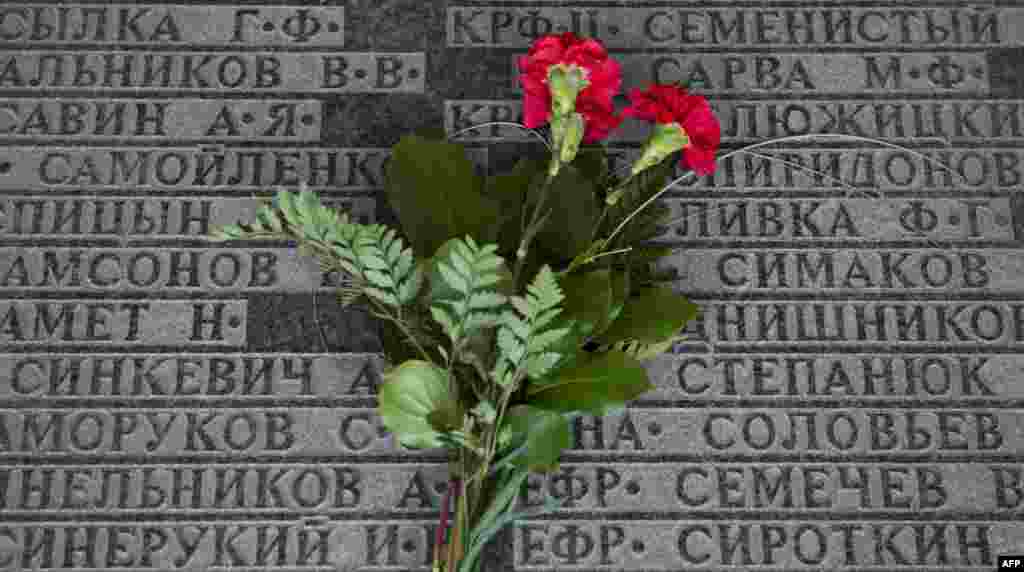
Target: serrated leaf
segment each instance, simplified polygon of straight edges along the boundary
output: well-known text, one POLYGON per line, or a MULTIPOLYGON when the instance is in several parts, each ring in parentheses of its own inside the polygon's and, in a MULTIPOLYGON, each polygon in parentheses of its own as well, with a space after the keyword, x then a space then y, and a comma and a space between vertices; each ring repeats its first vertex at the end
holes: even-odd
POLYGON ((509 301, 521 315, 525 316, 529 316, 531 313, 531 308, 527 301, 521 297, 517 296, 509 297, 509 301))
POLYGON ((412 255, 411 251, 407 250, 403 254, 399 256, 397 260, 393 265, 392 274, 397 280, 402 281, 408 276, 415 263, 414 257, 412 255))
POLYGON ((527 351, 532 354, 544 351, 569 333, 570 328, 559 328, 543 331, 534 335, 530 340, 527 347, 527 351))
POLYGON ((424 281, 425 273, 421 267, 417 266, 412 273, 399 288, 399 297, 402 304, 406 304, 412 302, 417 296, 422 287, 424 281))
POLYGON ((431 316, 433 317, 434 321, 441 325, 444 331, 447 333, 453 332, 456 328, 448 312, 437 306, 432 306, 430 309, 431 316))
POLYGON ((533 355, 526 360, 524 369, 529 377, 534 378, 540 378, 547 374, 558 362, 561 358, 561 354, 550 352, 533 355))
POLYGON ((383 303, 394 306, 399 306, 400 304, 396 297, 391 293, 373 287, 367 286, 364 289, 364 293, 383 303))
POLYGON ((499 314, 495 313, 481 313, 483 312, 470 314, 466 320, 465 327, 467 331, 497 326, 501 324, 501 318, 499 314))
POLYGON ((396 286, 390 276, 384 273, 373 270, 366 270, 365 275, 366 279, 371 283, 382 288, 392 289, 396 286))
POLYGON ((437 270, 445 281, 458 293, 464 293, 470 291, 470 286, 465 277, 461 275, 444 261, 439 261, 436 265, 437 270))
POLYGON ((506 297, 500 294, 489 292, 480 292, 472 295, 469 299, 469 310, 491 309, 503 306, 506 302, 506 297))

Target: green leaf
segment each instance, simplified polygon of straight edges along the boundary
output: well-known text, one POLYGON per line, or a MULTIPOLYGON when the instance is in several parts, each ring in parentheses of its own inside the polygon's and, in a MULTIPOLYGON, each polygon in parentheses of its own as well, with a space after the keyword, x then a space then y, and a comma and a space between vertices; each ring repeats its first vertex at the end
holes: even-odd
POLYGON ((486 180, 486 194, 498 203, 500 207, 497 242, 500 246, 499 251, 509 255, 513 254, 518 247, 520 239, 522 209, 527 197, 528 190, 534 180, 541 181, 544 173, 545 165, 541 160, 521 159, 509 173, 492 176, 486 180))
POLYGON ((497 412, 493 404, 486 400, 481 400, 471 410, 480 420, 486 423, 492 423, 495 421, 497 412))
POLYGON ((622 313, 600 337, 602 342, 608 343, 620 340, 634 339, 646 344, 659 342, 678 334, 688 322, 696 316, 699 310, 698 306, 680 295, 675 294, 669 286, 659 286, 638 291, 627 301, 622 313))
POLYGON ((576 363, 559 371, 553 378, 545 379, 542 384, 535 383, 530 385, 527 391, 527 403, 536 407, 552 411, 564 412, 576 410, 603 416, 605 408, 618 406, 637 397, 654 386, 647 379, 646 372, 639 362, 625 353, 613 351, 601 354, 587 354, 578 357, 576 363))
MULTIPOLYGON (((661 190, 669 182, 676 160, 673 155, 665 159, 661 163, 642 172, 626 184, 626 191, 621 200, 609 209, 609 215, 602 225, 600 236, 606 236, 642 204, 661 190)), ((669 209, 656 201, 631 219, 624 230, 614 240, 615 248, 634 245, 659 236, 656 227, 669 215, 669 209)))
POLYGON ((435 418, 461 418, 456 400, 449 392, 446 372, 430 362, 410 359, 384 375, 378 398, 378 411, 385 425, 404 446, 416 448, 440 447, 442 443, 438 438, 438 433, 427 418, 433 414, 435 418))
MULTIPOLYGON (((474 529, 474 542, 467 551, 465 559, 461 561, 458 572, 472 572, 480 553, 488 541, 506 525, 518 519, 553 511, 561 505, 561 500, 549 497, 542 507, 513 512, 507 512, 503 511, 494 517, 492 523, 487 526, 479 526, 474 529)), ((514 486, 512 496, 517 493, 522 484, 522 479, 525 479, 525 472, 521 478, 515 475, 511 477, 515 482, 509 485, 514 486)))
POLYGON ((385 192, 405 234, 409 239, 416 253, 428 257, 450 238, 470 234, 485 242, 493 242, 497 237, 498 224, 500 220, 498 202, 482 194, 482 180, 476 175, 473 164, 467 157, 462 145, 407 134, 392 148, 386 171, 385 192))
POLYGON ((459 238, 452 238, 440 246, 429 260, 430 278, 430 290, 429 299, 431 302, 443 300, 450 300, 455 298, 458 294, 458 290, 452 287, 442 274, 438 267, 440 261, 449 259, 453 250, 460 240, 459 238))
POLYGON ((613 297, 611 278, 611 271, 607 269, 598 269, 587 272, 578 272, 562 276, 558 281, 564 297, 561 314, 554 320, 553 327, 564 327, 569 321, 575 321, 578 325, 580 334, 586 336, 595 335, 603 330, 610 322, 609 317, 612 311, 613 297))
POLYGON ((608 171, 608 161, 606 148, 602 145, 582 146, 570 165, 575 168, 585 177, 593 183, 598 186, 604 183, 609 174, 608 171))
MULTIPOLYGON (((597 202, 594 183, 570 165, 562 168, 558 175, 552 183, 547 199, 542 206, 542 212, 551 212, 546 223, 536 236, 532 248, 537 248, 559 262, 569 260, 588 246, 600 211, 597 202)), ((539 197, 540 185, 535 185, 531 190, 531 205, 535 204, 539 197)))
POLYGON ((562 451, 571 445, 571 436, 569 424, 563 416, 559 413, 525 405, 517 405, 510 408, 503 419, 503 424, 508 424, 512 434, 512 446, 517 447, 524 442, 527 446, 526 450, 512 461, 513 465, 537 472, 548 472, 556 469, 562 451))

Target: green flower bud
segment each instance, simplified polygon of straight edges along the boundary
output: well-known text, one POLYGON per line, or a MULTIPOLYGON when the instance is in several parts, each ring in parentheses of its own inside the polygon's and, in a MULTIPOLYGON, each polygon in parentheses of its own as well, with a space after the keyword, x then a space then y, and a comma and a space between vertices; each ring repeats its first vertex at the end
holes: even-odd
POLYGON ((575 65, 555 64, 550 67, 548 73, 548 83, 552 96, 552 115, 556 117, 568 115, 575 111, 575 105, 578 94, 589 85, 586 70, 575 65))
POLYGON ((689 144, 689 139, 686 133, 678 123, 660 123, 655 125, 653 134, 644 145, 641 156, 634 164, 632 168, 632 175, 636 175, 646 169, 658 164, 666 157, 673 153, 682 149, 689 144))
POLYGON ((571 163, 577 154, 585 132, 585 120, 581 114, 574 112, 565 116, 553 116, 551 123, 553 146, 553 156, 550 171, 551 176, 555 176, 562 165, 571 163))

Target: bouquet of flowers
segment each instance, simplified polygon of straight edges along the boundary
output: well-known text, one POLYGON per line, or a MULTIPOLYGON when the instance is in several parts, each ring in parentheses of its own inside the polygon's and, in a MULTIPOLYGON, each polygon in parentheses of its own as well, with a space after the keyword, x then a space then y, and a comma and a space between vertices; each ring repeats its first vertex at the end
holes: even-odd
POLYGON ((379 393, 378 414, 400 444, 410 448, 448 448, 450 476, 435 542, 434 571, 474 571, 481 549, 502 527, 525 513, 511 512, 514 498, 529 473, 557 470, 560 452, 570 444, 570 420, 581 414, 605 415, 652 388, 640 362, 668 350, 698 308, 672 291, 651 264, 671 249, 649 244, 669 211, 654 201, 676 182, 666 183, 677 160, 697 174, 712 173, 720 140, 719 124, 706 100, 677 85, 655 85, 630 92, 631 106, 617 114, 612 101, 621 86, 620 68, 599 42, 567 33, 539 38, 519 63, 524 96, 524 128, 543 139, 551 152, 549 160, 521 159, 511 172, 490 177, 478 176, 463 147, 433 133, 408 134, 393 147, 387 168, 386 194, 401 227, 359 223, 322 205, 313 191, 281 192, 257 211, 255 223, 221 227, 212 234, 217 240, 281 238, 298 242, 300 252, 315 255, 325 270, 345 272, 347 283, 338 290, 344 306, 361 302, 382 320, 382 339, 388 364, 379 393), (653 131, 627 175, 609 172, 606 152, 600 142, 622 122, 624 114, 653 123, 653 131), (549 125, 550 141, 534 129, 549 125))

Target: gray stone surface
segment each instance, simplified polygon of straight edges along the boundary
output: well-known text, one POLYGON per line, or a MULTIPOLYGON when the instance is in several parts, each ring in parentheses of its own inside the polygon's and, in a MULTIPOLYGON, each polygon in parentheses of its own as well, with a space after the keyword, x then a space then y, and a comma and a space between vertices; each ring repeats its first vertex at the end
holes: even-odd
MULTIPOLYGON (((363 221, 394 221, 380 190, 388 148, 410 129, 442 126, 451 133, 485 122, 522 120, 514 61, 538 34, 570 30, 600 37, 623 64, 626 90, 652 80, 684 80, 709 97, 722 123, 725 151, 787 135, 838 134, 882 138, 905 149, 831 139, 798 139, 723 159, 716 175, 684 181, 665 201, 674 217, 657 241, 680 248, 661 263, 703 310, 676 348, 646 365, 655 388, 622 412, 577 420, 560 472, 528 479, 516 502, 522 508, 561 498, 563 510, 507 528, 487 550, 486 571, 619 570, 971 572, 994 570, 999 554, 1024 553, 1024 217, 1024 113, 1024 7, 1013 1, 668 0, 659 2, 571 0, 330 0, 323 2, 145 2, 134 3, 3 2, 0 6, 0 570, 428 570, 446 462, 436 451, 409 451, 396 444, 374 411, 381 366, 378 327, 365 311, 343 309, 330 291, 339 282, 283 244, 213 245, 203 239, 210 227, 253 217, 255 197, 306 185, 363 221)), ((497 169, 536 149, 521 131, 491 126, 463 137, 479 167, 497 169)), ((614 169, 629 164, 648 130, 629 119, 610 140, 614 169)))

